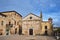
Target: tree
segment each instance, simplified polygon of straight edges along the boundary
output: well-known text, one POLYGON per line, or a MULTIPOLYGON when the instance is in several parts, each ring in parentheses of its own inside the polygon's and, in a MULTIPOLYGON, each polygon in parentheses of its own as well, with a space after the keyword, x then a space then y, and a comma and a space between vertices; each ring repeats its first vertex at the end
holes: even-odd
POLYGON ((60 33, 60 28, 57 28, 57 32, 60 33))

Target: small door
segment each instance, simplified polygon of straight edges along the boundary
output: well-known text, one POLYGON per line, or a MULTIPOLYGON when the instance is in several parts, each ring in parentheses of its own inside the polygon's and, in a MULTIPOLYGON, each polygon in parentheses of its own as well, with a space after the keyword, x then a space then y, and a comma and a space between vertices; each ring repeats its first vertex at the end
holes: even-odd
POLYGON ((33 29, 29 29, 29 35, 33 35, 33 29))

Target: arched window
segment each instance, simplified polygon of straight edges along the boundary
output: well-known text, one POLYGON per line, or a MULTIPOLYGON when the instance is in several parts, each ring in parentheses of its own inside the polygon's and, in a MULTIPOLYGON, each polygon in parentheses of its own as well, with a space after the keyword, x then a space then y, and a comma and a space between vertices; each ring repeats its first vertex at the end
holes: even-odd
POLYGON ((11 27, 13 27, 13 23, 12 25, 10 21, 8 25, 11 27))
POLYGON ((15 30, 15 35, 17 32, 17 27, 15 30))
POLYGON ((45 26, 45 29, 47 29, 47 26, 45 26))

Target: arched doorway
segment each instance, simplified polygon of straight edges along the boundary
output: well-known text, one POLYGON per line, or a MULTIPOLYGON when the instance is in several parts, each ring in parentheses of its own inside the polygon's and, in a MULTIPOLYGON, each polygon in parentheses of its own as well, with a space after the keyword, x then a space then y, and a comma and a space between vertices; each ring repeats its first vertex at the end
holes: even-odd
POLYGON ((17 32, 17 28, 15 28, 15 35, 17 32))
POLYGON ((48 35, 47 31, 45 31, 45 35, 48 35))
POLYGON ((3 34, 1 33, 0 33, 1 36, 3 34))
POLYGON ((3 29, 0 29, 0 35, 3 35, 3 29))
POLYGON ((33 29, 29 29, 29 35, 33 35, 33 29))
POLYGON ((19 35, 23 34, 22 33, 22 28, 23 27, 19 26, 19 35))
POLYGON ((7 27, 6 31, 6 35, 9 35, 9 29, 7 27))

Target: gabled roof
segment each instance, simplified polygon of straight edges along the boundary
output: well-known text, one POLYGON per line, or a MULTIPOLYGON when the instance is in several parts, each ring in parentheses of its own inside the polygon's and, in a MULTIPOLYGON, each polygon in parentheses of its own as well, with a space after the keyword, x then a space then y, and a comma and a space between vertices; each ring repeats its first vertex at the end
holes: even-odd
POLYGON ((29 14, 24 17, 24 18, 31 14, 35 16, 40 18, 40 17, 32 13, 29 13, 29 14))
POLYGON ((15 11, 6 11, 4 12, 0 12, 0 14, 10 12, 15 12, 16 13, 22 17, 22 15, 15 11))
POLYGON ((8 16, 1 13, 0 14, 1 15, 5 17, 6 17, 8 16))

